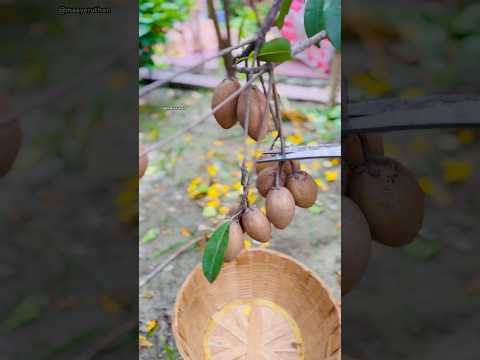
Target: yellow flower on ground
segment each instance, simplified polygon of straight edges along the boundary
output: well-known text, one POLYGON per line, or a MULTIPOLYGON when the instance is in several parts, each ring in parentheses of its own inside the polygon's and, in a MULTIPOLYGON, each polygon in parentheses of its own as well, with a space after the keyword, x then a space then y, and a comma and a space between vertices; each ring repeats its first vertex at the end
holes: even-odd
POLYGON ((262 214, 266 215, 266 208, 265 207, 261 207, 260 210, 264 213, 262 214))
POLYGON ((220 201, 218 199, 214 199, 212 200, 211 200, 207 202, 207 206, 214 208, 216 208, 220 206, 220 201))
POLYGON ((468 178, 472 175, 472 167, 469 161, 455 160, 446 160, 442 162, 444 180, 447 182, 452 183, 464 182, 468 178))
POLYGON ((330 163, 334 166, 336 166, 340 165, 340 159, 338 158, 332 158, 334 159, 330 159, 330 163))
POLYGON ((244 242, 244 248, 248 250, 249 249, 252 247, 252 243, 249 239, 245 239, 244 242))
POLYGON ((218 172, 218 168, 213 164, 211 164, 207 166, 207 170, 208 174, 212 177, 214 177, 216 176, 218 172))
POLYGON ((328 182, 332 182, 336 181, 337 177, 338 177, 338 173, 336 171, 332 171, 328 170, 330 171, 325 171, 324 174, 325 177, 328 182))
POLYGON ((256 143, 256 141, 249 137, 248 137, 245 142, 245 144, 250 145, 252 145, 256 143))
POLYGON ((420 177, 419 180, 419 184, 421 188, 426 195, 431 195, 433 192, 434 187, 432 182, 429 178, 425 177, 420 177))
POLYGON ((219 213, 222 215, 227 215, 230 210, 230 208, 229 207, 225 207, 223 206, 219 208, 219 213))
POLYGON ((272 138, 273 139, 274 139, 278 136, 278 132, 279 131, 275 130, 270 133, 272 138))
POLYGON ((201 177, 196 177, 192 179, 190 183, 192 185, 197 185, 203 182, 203 178, 201 177))
POLYGON ((241 181, 240 183, 239 181, 237 182, 232 185, 232 189, 236 190, 237 191, 243 190, 242 189, 241 181))
POLYGON ((456 135, 460 143, 467 145, 473 143, 475 139, 475 133, 473 130, 467 129, 462 129, 458 131, 456 135))
POLYGON ((149 348, 153 346, 153 344, 149 341, 147 340, 145 336, 141 335, 139 335, 139 347, 142 348, 149 348))
POLYGON ((217 198, 221 196, 221 186, 220 188, 219 184, 213 184, 211 185, 210 185, 207 191, 207 197, 211 199, 213 199, 217 198))
POLYGON ((158 321, 156 320, 149 320, 145 326, 145 330, 146 332, 150 332, 154 330, 155 330, 158 325, 158 321))
POLYGON ((263 154, 264 153, 263 150, 260 149, 256 149, 255 153, 255 157, 258 158, 260 158, 263 154))
POLYGON ((238 161, 242 161, 244 160, 244 156, 243 153, 239 152, 238 154, 237 152, 237 159, 238 161))
POLYGON ((315 179, 315 181, 317 185, 323 192, 327 192, 329 189, 328 185, 323 182, 320 178, 316 178, 318 179, 315 179))
POLYGON ((209 159, 213 158, 216 154, 217 153, 213 150, 209 150, 206 155, 206 158, 209 159))
POLYGON ((249 204, 255 204, 257 199, 257 198, 254 192, 250 189, 248 192, 248 200, 249 204))
POLYGON ((225 142, 220 140, 216 140, 212 142, 213 146, 218 147, 223 145, 224 143, 225 142))
POLYGON ((185 237, 189 237, 191 235, 190 231, 186 228, 181 228, 180 230, 180 234, 185 237))
POLYGON ((294 133, 296 134, 289 135, 286 137, 287 141, 288 141, 296 145, 298 145, 304 143, 304 140, 302 135, 298 133, 294 133))

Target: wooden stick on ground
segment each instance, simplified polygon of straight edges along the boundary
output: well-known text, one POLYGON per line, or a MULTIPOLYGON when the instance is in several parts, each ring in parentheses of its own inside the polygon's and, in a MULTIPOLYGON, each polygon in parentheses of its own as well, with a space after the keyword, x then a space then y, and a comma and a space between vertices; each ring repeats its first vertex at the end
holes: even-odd
POLYGON ((139 288, 141 288, 147 284, 150 281, 159 273, 169 264, 180 255, 188 249, 193 245, 206 238, 205 235, 200 236, 200 237, 192 239, 186 243, 162 263, 156 267, 146 276, 141 280, 139 284, 139 288))

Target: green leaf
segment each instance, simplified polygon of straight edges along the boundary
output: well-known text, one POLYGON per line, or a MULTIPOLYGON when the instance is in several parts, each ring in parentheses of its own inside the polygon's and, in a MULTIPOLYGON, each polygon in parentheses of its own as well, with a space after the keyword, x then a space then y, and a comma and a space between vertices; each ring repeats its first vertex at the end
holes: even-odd
POLYGON ((47 296, 43 294, 37 294, 33 295, 30 295, 26 297, 10 311, 7 318, 0 323, 0 335, 3 335, 8 332, 23 326, 39 318, 46 309, 48 305, 49 300, 47 296))
POLYGON ((158 237, 160 233, 160 229, 158 228, 151 228, 153 229, 149 229, 142 238, 142 243, 148 243, 154 240, 158 237))
POLYGON ((309 38, 313 36, 323 30, 325 30, 325 23, 323 14, 324 10, 324 0, 308 0, 306 4, 304 15, 304 26, 306 34, 309 38))
POLYGON ((282 0, 281 6, 280 7, 280 11, 275 23, 278 28, 280 29, 282 28, 284 24, 284 20, 289 11, 290 6, 292 2, 292 0, 282 0))
POLYGON ((261 48, 258 55, 259 60, 268 62, 281 63, 288 60, 292 59, 291 48, 291 44, 286 38, 280 37, 265 43, 261 48))
POLYGON ((404 247, 404 251, 410 256, 423 261, 429 260, 433 258, 439 254, 442 249, 442 245, 439 241, 432 239, 428 239, 424 237, 418 236, 416 240, 409 244, 404 247))
POLYGON ((228 222, 223 224, 215 230, 208 241, 203 255, 202 264, 203 272, 205 276, 210 283, 213 283, 219 274, 224 261, 225 252, 228 246, 230 222, 228 222))
POLYGON ((337 50, 341 50, 341 0, 325 0, 323 8, 323 14, 326 32, 329 39, 337 50))

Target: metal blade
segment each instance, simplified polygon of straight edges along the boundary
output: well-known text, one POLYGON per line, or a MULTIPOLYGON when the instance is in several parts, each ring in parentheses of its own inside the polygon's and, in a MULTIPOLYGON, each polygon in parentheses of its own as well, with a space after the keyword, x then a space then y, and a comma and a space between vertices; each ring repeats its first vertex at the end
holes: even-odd
POLYGON ((444 96, 442 97, 430 97, 408 100, 403 99, 383 100, 349 104, 349 118, 342 121, 342 133, 383 131, 381 132, 415 129, 480 127, 480 96, 444 96))
POLYGON ((341 157, 341 146, 338 144, 324 144, 320 145, 307 146, 295 147, 290 147, 286 149, 284 158, 281 154, 279 150, 275 150, 266 152, 269 156, 264 157, 261 159, 257 159, 257 162, 260 163, 272 161, 289 160, 294 160, 311 159, 320 158, 341 157))

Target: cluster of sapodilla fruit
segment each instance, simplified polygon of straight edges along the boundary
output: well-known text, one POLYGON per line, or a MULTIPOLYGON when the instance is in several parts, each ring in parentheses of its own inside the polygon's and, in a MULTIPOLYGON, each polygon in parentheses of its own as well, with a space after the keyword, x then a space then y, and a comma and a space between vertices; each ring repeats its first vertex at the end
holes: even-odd
MULTIPOLYGON (((414 175, 403 165, 399 161, 385 156, 382 135, 375 133, 350 135, 343 138, 342 143, 343 160, 342 167, 342 295, 348 293, 361 279, 368 266, 370 256, 372 239, 389 247, 399 247, 411 243, 416 237, 422 226, 424 213, 424 195, 414 175)), ((346 112, 346 105, 342 111, 346 112)))
MULTIPOLYGON (((0 124, 0 177, 4 177, 11 169, 18 155, 22 141, 22 132, 18 119, 4 124, 0 124)), ((12 109, 10 101, 8 98, 0 94, 0 114, 8 114, 12 109)))
MULTIPOLYGON (((245 209, 240 207, 232 211, 230 215, 237 215, 235 220, 231 223, 229 233, 229 243, 224 257, 225 261, 231 261, 236 258, 243 248, 243 233, 246 232, 251 238, 260 242, 268 242, 271 238, 271 230, 272 224, 279 229, 285 229, 293 220, 295 213, 295 207, 309 208, 314 204, 317 198, 317 185, 311 175, 301 169, 298 160, 281 162, 257 162, 255 166, 257 175, 256 186, 259 194, 266 199, 266 214, 256 207, 250 206, 245 209)), ((222 128, 227 129, 231 128, 238 122, 244 128, 244 123, 247 101, 249 106, 248 135, 257 142, 261 141, 268 132, 268 119, 272 116, 269 112, 267 119, 263 120, 267 105, 267 100, 263 92, 253 85, 248 91, 244 91, 238 96, 230 100, 214 114, 215 119, 222 128)), ((224 101, 241 87, 237 79, 224 79, 215 89, 212 100, 212 109, 224 101)))

